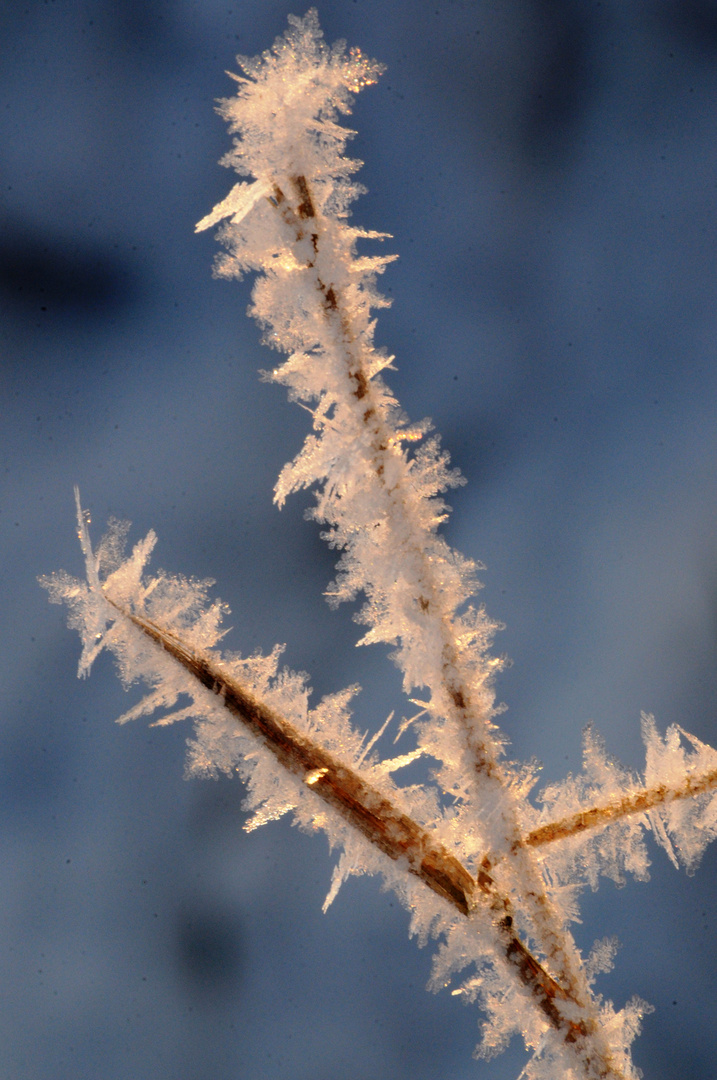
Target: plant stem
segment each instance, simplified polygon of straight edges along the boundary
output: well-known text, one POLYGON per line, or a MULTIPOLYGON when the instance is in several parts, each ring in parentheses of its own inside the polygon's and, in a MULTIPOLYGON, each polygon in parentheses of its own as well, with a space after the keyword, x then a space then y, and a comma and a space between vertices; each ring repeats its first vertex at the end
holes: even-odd
POLYGON ((608 803, 577 812, 573 815, 541 826, 533 830, 523 838, 523 844, 530 847, 538 847, 581 834, 589 829, 601 829, 624 817, 646 813, 656 807, 680 800, 697 797, 717 787, 717 768, 700 775, 688 775, 678 784, 671 786, 664 784, 651 788, 646 788, 608 803))
MULTIPOLYGON (((487 867, 481 867, 475 879, 456 857, 374 786, 294 727, 285 717, 250 693, 223 670, 220 662, 192 650, 173 634, 150 620, 124 610, 104 593, 108 602, 126 619, 192 674, 233 716, 272 752, 280 764, 299 778, 375 846, 394 861, 403 861, 415 876, 465 917, 472 917, 479 905, 487 904, 505 961, 555 1030, 562 1032, 567 1044, 582 1044, 596 1033, 592 1023, 585 1020, 576 1021, 565 1016, 560 1004, 579 1003, 548 973, 516 933, 511 901, 502 896, 487 867)), ((585 1075, 618 1079, 623 1075, 604 1061, 599 1072, 585 1075)))
MULTIPOLYGON (((563 926, 545 890, 541 873, 529 846, 524 845, 514 795, 499 759, 502 749, 492 734, 492 695, 488 694, 489 662, 481 673, 466 665, 459 643, 466 629, 459 626, 443 581, 447 566, 433 555, 433 531, 422 517, 421 497, 415 492, 400 443, 386 416, 386 408, 371 379, 372 349, 353 320, 351 307, 332 278, 336 266, 351 262, 344 227, 318 213, 307 176, 297 171, 282 184, 274 182, 270 202, 287 228, 287 241, 297 272, 306 276, 305 297, 315 296, 320 317, 328 331, 324 346, 328 352, 343 357, 346 382, 345 399, 350 404, 356 433, 356 457, 373 481, 371 517, 382 526, 384 550, 400 551, 407 578, 420 582, 420 591, 410 609, 404 605, 403 617, 412 619, 423 642, 433 642, 424 677, 432 692, 431 711, 446 717, 472 758, 472 789, 478 807, 487 797, 502 831, 500 846, 508 855, 511 879, 520 884, 521 913, 531 921, 531 932, 556 974, 550 976, 515 935, 510 889, 499 885, 485 862, 478 876, 478 886, 488 896, 494 924, 502 937, 499 950, 555 1028, 561 1031, 567 1044, 576 1044, 586 1077, 620 1077, 608 1045, 601 1035, 598 1012, 575 943, 563 926), (578 1007, 579 1019, 568 1019, 557 1005, 562 1000, 578 1007)), ((361 586, 380 609, 391 601, 364 570, 361 586)), ((406 631, 398 631, 404 647, 406 631)))

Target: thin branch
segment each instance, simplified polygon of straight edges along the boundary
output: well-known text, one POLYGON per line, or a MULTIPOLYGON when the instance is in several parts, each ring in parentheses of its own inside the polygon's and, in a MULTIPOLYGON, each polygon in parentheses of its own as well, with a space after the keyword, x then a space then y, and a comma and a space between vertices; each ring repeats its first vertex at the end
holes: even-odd
POLYGON ((717 787, 717 768, 697 776, 687 775, 680 783, 673 786, 664 784, 653 788, 646 788, 632 795, 627 795, 613 802, 581 811, 560 820, 548 823, 533 830, 524 837, 522 843, 530 847, 538 847, 581 834, 589 829, 601 829, 627 816, 646 813, 656 807, 680 800, 697 797, 717 787))
MULTIPOLYGON (((299 266, 314 279, 314 291, 318 306, 345 358, 349 395, 354 398, 370 442, 373 479, 385 502, 386 520, 394 523, 397 537, 411 537, 411 557, 420 563, 422 590, 419 618, 437 631, 435 662, 441 678, 440 693, 453 723, 461 731, 472 754, 475 786, 491 787, 502 805, 506 844, 530 902, 534 936, 553 967, 556 977, 550 976, 513 932, 513 906, 507 892, 497 886, 486 861, 479 874, 479 885, 489 898, 495 924, 500 929, 505 957, 518 972, 520 981, 534 993, 538 1006, 570 1044, 591 1037, 593 1056, 590 1075, 620 1077, 610 1059, 609 1049, 600 1039, 598 1017, 573 939, 566 934, 544 888, 543 879, 529 849, 523 846, 518 817, 499 760, 501 749, 490 732, 490 710, 475 692, 474 680, 460 658, 454 615, 446 601, 432 557, 416 541, 426 528, 417 517, 412 497, 397 475, 393 458, 401 455, 374 391, 365 343, 353 328, 350 310, 340 289, 324 273, 332 271, 331 258, 324 262, 324 219, 318 214, 310 183, 304 174, 290 176, 290 190, 274 182, 271 203, 287 227, 299 266), (555 1005, 558 1000, 573 1002, 583 1015, 579 1021, 568 1020, 555 1005)), ((583 1066, 592 1055, 584 1046, 583 1066)), ((368 596, 373 592, 370 581, 363 584, 368 596)))
MULTIPOLYGON (((105 594, 106 599, 119 613, 178 662, 219 699, 221 705, 270 750, 282 766, 301 778, 312 790, 390 859, 406 861, 410 872, 467 918, 483 900, 492 912, 506 961, 554 1028, 564 1032, 566 1042, 574 1044, 593 1034, 589 1022, 569 1020, 562 1012, 559 1003, 573 1001, 571 995, 553 979, 518 936, 513 925, 513 911, 509 899, 502 897, 489 871, 482 867, 476 880, 456 857, 376 788, 297 729, 279 713, 255 697, 222 670, 221 663, 193 651, 171 632, 140 616, 125 611, 105 594)), ((604 1071, 604 1077, 620 1077, 618 1072, 604 1071)))

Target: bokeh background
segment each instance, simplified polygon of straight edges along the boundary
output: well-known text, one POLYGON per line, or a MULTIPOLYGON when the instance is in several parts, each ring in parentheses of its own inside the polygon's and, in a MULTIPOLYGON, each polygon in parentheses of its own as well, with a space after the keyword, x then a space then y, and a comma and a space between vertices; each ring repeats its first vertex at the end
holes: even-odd
MULTIPOLYGON (((284 31, 294 0, 27 0, 0 5, 0 635, 0 1077, 12 1080, 508 1080, 522 1068, 518 1044, 492 1063, 471 1061, 479 1015, 447 994, 426 994, 431 957, 407 939, 407 913, 371 879, 351 882, 322 916, 331 863, 325 843, 279 822, 246 836, 240 783, 183 780, 186 730, 112 725, 130 703, 104 657, 87 683, 75 679, 79 643, 35 579, 59 567, 81 574, 71 495, 77 482, 98 539, 109 516, 132 519, 134 540, 153 527, 159 534, 156 565, 215 580, 233 612, 230 647, 248 652, 285 640, 289 666, 309 672, 317 695, 360 681, 357 723, 374 730, 393 707, 403 716, 397 676, 382 650, 359 650, 349 608, 331 613, 322 598, 333 564, 297 497, 279 514, 270 499, 275 476, 307 432, 307 416, 255 374, 275 361, 245 313, 251 284, 212 280, 213 238, 192 228, 234 182, 216 163, 230 143, 212 103, 231 92, 235 53, 255 55, 284 31)), ((383 278, 395 306, 381 315, 377 340, 398 357, 390 382, 411 418, 430 415, 469 484, 454 494, 448 539, 486 565, 484 603, 506 626, 497 646, 514 660, 498 686, 515 757, 541 759, 546 781, 580 768, 582 727, 593 720, 613 754, 635 769, 641 765, 640 709, 717 743, 717 214, 717 5, 709 0, 324 0, 318 10, 328 41, 343 38, 389 65, 380 84, 359 96, 352 121, 368 193, 355 208, 355 221, 392 233, 400 259, 383 278)), ((585 895, 580 942, 616 933, 622 942, 615 971, 599 987, 619 1004, 636 992, 656 1005, 634 1054, 649 1080, 708 1080, 717 1057, 717 851, 688 879, 655 850, 652 882, 585 895)))

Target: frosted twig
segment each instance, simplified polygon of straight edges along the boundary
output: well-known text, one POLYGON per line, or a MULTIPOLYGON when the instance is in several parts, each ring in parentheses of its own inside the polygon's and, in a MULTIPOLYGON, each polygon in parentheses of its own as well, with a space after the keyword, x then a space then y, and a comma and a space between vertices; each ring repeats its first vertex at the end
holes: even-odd
POLYGON ((528 833, 523 839, 525 846, 540 847, 581 834, 587 831, 604 828, 623 818, 646 813, 655 808, 677 801, 695 798, 717 788, 717 769, 712 769, 700 775, 688 775, 674 785, 661 784, 652 788, 645 788, 635 793, 623 796, 615 801, 576 812, 571 816, 542 825, 528 833))
POLYGON ((492 883, 488 877, 478 883, 452 854, 358 774, 293 726, 286 718, 253 695, 222 669, 220 664, 188 647, 175 635, 151 621, 126 611, 106 597, 116 610, 177 661, 203 686, 218 696, 222 705, 272 752, 282 766, 296 775, 373 844, 394 860, 405 859, 411 872, 465 916, 474 908, 477 888, 489 895, 492 883))
MULTIPOLYGON (((201 685, 216 695, 225 709, 268 748, 282 766, 299 777, 314 792, 393 861, 405 860, 411 873, 420 878, 427 887, 454 906, 462 915, 469 916, 478 902, 488 903, 498 929, 505 960, 556 1030, 562 1031, 567 1043, 580 1043, 591 1031, 586 1020, 577 1021, 562 1012, 560 1003, 575 1002, 531 953, 515 931, 513 910, 509 898, 502 897, 486 865, 481 867, 476 878, 431 835, 358 774, 292 726, 282 715, 260 700, 223 671, 220 664, 186 646, 176 635, 147 619, 124 610, 105 593, 105 599, 125 618, 187 670, 201 685)), ((619 1078, 625 1075, 606 1066, 599 1076, 619 1078)))
MULTIPOLYGON (((408 611, 404 602, 401 613, 405 624, 393 630, 401 642, 400 652, 410 652, 415 631, 420 631, 426 669, 422 681, 432 687, 432 716, 443 715, 448 726, 459 732, 473 763, 464 779, 476 805, 491 800, 493 818, 500 827, 499 843, 514 865, 512 872, 521 882, 524 917, 555 972, 555 983, 578 1010, 578 1019, 564 1017, 537 982, 540 1007, 570 1043, 590 1033, 594 1045, 587 1069, 594 1069, 596 1057, 602 1061, 598 1075, 617 1076, 608 1048, 599 1035, 599 1022, 577 950, 554 909, 530 851, 523 846, 521 825, 506 770, 498 763, 503 746, 492 735, 492 698, 488 683, 499 662, 485 657, 481 671, 472 652, 467 658, 459 643, 467 629, 454 614, 455 597, 445 585, 446 559, 435 560, 435 522, 427 527, 421 498, 416 495, 413 477, 394 423, 390 422, 384 387, 375 388, 376 357, 360 325, 363 313, 348 302, 336 281, 342 259, 350 264, 353 242, 344 227, 319 215, 309 179, 302 173, 274 183, 270 201, 286 229, 284 242, 292 256, 292 277, 305 279, 301 291, 314 337, 321 339, 321 319, 326 327, 324 350, 332 355, 334 397, 343 400, 355 426, 353 438, 358 460, 363 462, 362 483, 374 504, 361 513, 382 526, 381 545, 404 552, 406 576, 411 578, 418 595, 408 611)), ((394 601, 379 582, 363 570, 359 580, 372 605, 390 615, 394 601)), ((494 914, 500 924, 512 906, 508 893, 495 884, 494 914)), ((317 516, 333 521, 328 498, 321 501, 317 516)), ((343 541, 350 553, 358 539, 353 531, 343 541)), ((527 962, 520 976, 524 983, 530 976, 531 964, 527 962)), ((285 492, 280 479, 279 498, 285 492)), ((366 640, 378 639, 371 631, 366 640)))
POLYGON ((548 788, 541 797, 551 821, 537 826, 538 812, 528 800, 536 770, 505 760, 492 681, 502 662, 488 653, 496 626, 474 602, 476 564, 450 549, 438 530, 448 511, 441 493, 461 482, 425 421, 409 426, 381 375, 393 359, 374 346, 372 311, 385 305, 375 281, 392 257, 358 257, 357 240, 384 237, 348 225, 349 205, 361 189, 351 179, 359 164, 343 153, 351 133, 338 123, 338 112, 349 113, 353 93, 377 80, 382 66, 342 44, 326 47, 313 9, 259 58, 240 58, 237 94, 219 107, 237 138, 225 161, 245 177, 197 226, 198 230, 222 222, 218 273, 229 277, 257 270, 252 309, 270 345, 290 355, 268 375, 312 414, 313 431, 277 480, 274 500, 281 506, 290 493, 310 486, 317 493, 313 515, 340 556, 337 578, 326 591, 330 602, 366 597, 358 618, 368 628, 360 644, 390 644, 409 699, 421 708, 409 723, 418 743, 408 755, 382 762, 350 723, 348 703, 354 690, 341 691, 310 710, 304 678, 278 668, 279 646, 267 657, 220 656, 222 603, 207 601, 207 583, 159 574, 145 580, 144 568, 156 538, 152 532, 124 559, 125 528, 116 523, 94 553, 78 499, 78 529, 86 564, 86 582, 59 573, 43 580, 54 602, 65 602, 82 639, 81 675, 105 646, 115 653, 125 683, 144 678, 151 690, 122 720, 165 709, 160 724, 192 714, 198 723, 189 756, 189 772, 240 774, 247 782, 254 826, 291 811, 302 828, 322 828, 341 853, 327 903, 350 874, 380 872, 412 912, 412 932, 442 937, 431 981, 438 988, 472 964, 475 970, 454 993, 480 999, 487 1015, 482 1048, 490 1056, 519 1031, 533 1056, 521 1075, 526 1080, 638 1080, 628 1051, 647 1006, 637 998, 618 1011, 591 989, 598 964, 584 962, 567 927, 576 916, 573 885, 597 884, 598 874, 646 876, 645 828, 650 827, 671 858, 693 868, 717 827, 717 752, 675 726, 661 738, 651 718, 642 718, 648 757, 644 786, 608 757, 596 736, 586 734, 585 773, 548 788), (420 754, 436 764, 426 784, 399 788, 391 773, 420 754))

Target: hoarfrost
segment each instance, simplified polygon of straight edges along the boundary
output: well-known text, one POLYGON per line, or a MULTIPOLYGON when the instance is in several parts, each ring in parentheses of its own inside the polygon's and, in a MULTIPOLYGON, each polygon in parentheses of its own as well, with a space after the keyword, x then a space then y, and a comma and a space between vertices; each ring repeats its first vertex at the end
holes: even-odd
POLYGON ((210 597, 210 583, 146 570, 157 537, 151 532, 124 556, 128 527, 115 521, 94 553, 77 492, 78 533, 85 559, 84 582, 60 572, 42 580, 53 602, 65 603, 83 644, 78 673, 85 676, 102 648, 114 654, 123 683, 144 682, 148 692, 119 720, 158 715, 157 725, 195 717, 186 770, 193 775, 239 774, 247 783, 248 830, 291 812, 300 828, 324 831, 338 856, 325 907, 348 876, 378 872, 411 912, 410 932, 422 943, 439 937, 430 986, 479 1003, 486 1016, 480 1053, 490 1058, 517 1032, 533 1054, 522 1080, 637 1080, 628 1049, 649 1006, 635 998, 618 1011, 592 989, 597 975, 611 968, 616 943, 606 939, 583 961, 569 930, 583 885, 648 877, 647 832, 691 872, 717 829, 717 752, 675 725, 661 738, 651 717, 642 718, 647 757, 644 780, 610 759, 596 734, 586 731, 583 772, 543 791, 537 808, 529 799, 538 769, 506 760, 492 682, 503 661, 489 652, 497 626, 476 602, 478 564, 452 551, 438 531, 449 510, 443 493, 462 482, 426 421, 411 425, 382 378, 394 359, 374 347, 374 311, 386 306, 376 280, 392 257, 358 255, 358 241, 385 237, 348 225, 349 207, 362 189, 352 178, 360 164, 343 153, 352 132, 338 123, 357 91, 377 80, 383 67, 342 43, 326 46, 313 8, 303 19, 289 17, 289 31, 257 59, 241 58, 236 95, 219 106, 236 139, 223 161, 244 177, 196 228, 217 225, 225 250, 215 270, 226 277, 257 270, 251 309, 270 345, 289 356, 265 377, 281 385, 312 414, 312 432, 278 479, 274 498, 280 507, 292 492, 311 487, 317 500, 311 514, 340 556, 329 602, 363 598, 358 619, 366 628, 360 644, 388 643, 416 713, 398 729, 414 734, 414 747, 382 761, 372 740, 354 729, 349 713, 356 686, 329 696, 312 708, 306 677, 280 667, 281 649, 247 658, 219 652, 226 606, 210 597), (401 788, 394 774, 419 756, 432 761, 428 783, 401 788))

